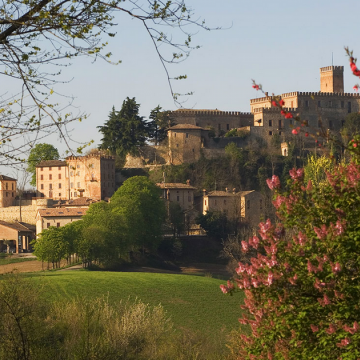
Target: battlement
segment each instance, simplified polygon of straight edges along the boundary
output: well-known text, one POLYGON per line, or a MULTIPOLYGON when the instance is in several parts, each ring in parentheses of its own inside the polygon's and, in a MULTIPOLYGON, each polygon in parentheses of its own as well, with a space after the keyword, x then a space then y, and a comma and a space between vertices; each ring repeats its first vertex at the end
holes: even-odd
POLYGON ((290 93, 285 93, 281 94, 281 98, 293 97, 298 95, 298 92, 288 92, 290 93))
POLYGON ((78 160, 90 158, 107 159, 114 160, 115 158, 115 157, 111 155, 95 154, 87 154, 89 155, 79 156, 72 156, 66 157, 66 160, 78 160))
MULTIPOLYGON (((270 108, 260 108, 254 109, 253 113, 280 113, 280 108, 276 107, 272 107, 270 108)), ((285 111, 290 112, 297 112, 298 110, 298 108, 283 108, 285 111)))
POLYGON ((178 111, 172 113, 177 115, 179 114, 182 116, 196 115, 197 116, 207 116, 211 115, 222 116, 249 116, 252 114, 249 112, 245 112, 229 111, 209 110, 176 110, 178 111))
POLYGON ((297 92, 298 96, 310 96, 333 97, 360 97, 360 94, 358 93, 342 93, 338 92, 334 93, 328 92, 297 92))
POLYGON ((328 67, 324 67, 320 68, 320 72, 325 72, 329 71, 342 72, 344 71, 344 66, 326 66, 328 67))
POLYGON ((255 103, 263 102, 265 101, 269 101, 273 98, 269 96, 265 97, 258 98, 252 99, 250 99, 250 104, 255 103))

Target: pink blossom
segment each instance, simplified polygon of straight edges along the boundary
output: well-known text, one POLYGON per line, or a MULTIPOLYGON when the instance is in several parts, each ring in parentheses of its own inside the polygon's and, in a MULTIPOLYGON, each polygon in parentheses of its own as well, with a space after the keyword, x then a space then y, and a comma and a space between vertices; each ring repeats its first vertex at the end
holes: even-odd
POLYGON ((319 330, 318 326, 313 325, 312 323, 310 326, 313 333, 318 332, 316 331, 320 331, 319 330))
POLYGON ((273 273, 271 272, 269 272, 268 275, 267 283, 269 286, 272 285, 273 281, 273 273))
POLYGON ((249 244, 245 241, 243 241, 241 242, 243 251, 246 252, 249 250, 249 244))
POLYGON ((306 244, 307 240, 307 238, 305 234, 304 235, 301 231, 298 233, 299 245, 301 245, 302 246, 306 244))
POLYGON ((333 273, 337 273, 341 271, 341 266, 338 262, 334 264, 332 263, 331 262, 331 266, 333 273))
POLYGON ((227 287, 225 285, 221 284, 220 287, 221 291, 225 294, 227 294, 229 291, 227 287))
POLYGON ((279 209, 282 204, 286 202, 286 198, 284 196, 280 195, 278 195, 273 202, 273 206, 274 205, 276 209, 279 209))
POLYGON ((312 189, 312 183, 310 179, 309 179, 306 190, 309 191, 313 190, 312 189))
POLYGON ((289 277, 289 282, 293 285, 295 285, 298 278, 297 274, 295 274, 294 277, 290 278, 289 277))
POLYGON ((293 168, 293 169, 289 171, 289 173, 291 177, 294 181, 301 180, 303 177, 304 173, 304 169, 301 168, 297 169, 293 168))
POLYGON ((275 189, 279 189, 281 184, 278 176, 274 175, 273 175, 271 179, 268 179, 266 180, 267 184, 270 189, 271 190, 275 189))
POLYGON ((252 239, 253 246, 252 244, 252 246, 256 249, 257 249, 260 241, 258 237, 256 236, 255 235, 252 239))
POLYGON ((235 269, 236 273, 240 275, 242 273, 246 270, 246 267, 243 263, 239 262, 238 265, 239 263, 239 267, 235 269))
POLYGON ((319 279, 316 278, 315 281, 314 287, 319 290, 320 290, 326 286, 327 285, 323 282, 320 282, 319 279))
POLYGON ((315 272, 314 273, 318 272, 317 271, 317 268, 314 266, 313 265, 310 261, 311 260, 308 260, 307 267, 309 273, 315 272))
POLYGON ((345 228, 343 224, 338 220, 336 223, 335 227, 336 231, 335 229, 335 235, 338 236, 342 235, 345 230, 345 228))
POLYGON ((269 350, 267 354, 268 360, 273 360, 273 356, 269 350))
POLYGON ((328 232, 325 225, 322 225, 321 228, 314 227, 314 231, 317 235, 320 240, 324 240, 326 237, 328 233, 328 232))
POLYGON ((330 324, 328 329, 326 329, 326 332, 330 335, 336 332, 336 326, 334 324, 330 324))
POLYGON ((341 342, 336 344, 338 347, 344 347, 348 345, 349 343, 350 345, 351 340, 348 338, 344 338, 346 339, 342 339, 341 342))
POLYGON ((259 288, 257 287, 261 284, 260 283, 258 280, 254 279, 252 279, 251 282, 254 287, 255 288, 259 288))
POLYGON ((329 298, 325 293, 324 295, 324 304, 326 305, 330 305, 331 303, 330 299, 329 298))
POLYGON ((292 134, 297 135, 298 133, 299 132, 295 129, 293 129, 292 132, 292 134))

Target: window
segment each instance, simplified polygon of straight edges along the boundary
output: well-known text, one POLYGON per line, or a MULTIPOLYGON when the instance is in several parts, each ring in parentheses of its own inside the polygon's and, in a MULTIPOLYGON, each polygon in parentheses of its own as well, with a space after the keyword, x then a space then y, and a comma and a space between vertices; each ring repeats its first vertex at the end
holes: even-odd
POLYGON ((80 167, 79 163, 77 166, 78 170, 80 167))
POLYGON ((177 149, 179 145, 177 143, 176 145, 177 149))
POLYGON ((60 223, 57 223, 57 228, 61 227, 60 226, 60 223))
POLYGON ((62 185, 60 182, 58 185, 59 190, 60 188, 61 190, 62 185))
POLYGON ((224 205, 226 205, 226 199, 224 199, 224 205))
POLYGON ((58 196, 61 198, 61 194, 60 192, 58 196))
POLYGON ((341 122, 341 126, 344 127, 345 121, 346 120, 342 120, 341 122))
POLYGON ((80 176, 80 171, 78 171, 77 174, 77 176, 80 176))
POLYGON ((14 192, 12 192, 12 197, 14 197, 14 192))
POLYGON ((180 200, 178 195, 177 197, 177 201, 179 201, 180 200))
POLYGON ((51 227, 50 226, 50 223, 47 223, 47 228, 51 227))
POLYGON ((79 181, 77 184, 78 189, 79 188, 81 187, 81 183, 79 181))
POLYGON ((174 137, 176 137, 176 133, 174 133, 174 137))
POLYGON ((262 199, 260 199, 260 210, 262 210, 263 206, 262 199))
POLYGON ((269 131, 269 135, 271 136, 272 135, 272 131, 269 131))
POLYGON ((61 167, 59 165, 58 170, 61 170, 61 167))
POLYGON ((73 176, 73 171, 71 171, 70 174, 70 176, 73 176))
POLYGON ((226 124, 226 127, 228 131, 230 129, 229 124, 226 124))
POLYGON ((272 127, 272 120, 269 120, 269 127, 272 127))
POLYGON ((307 100, 305 100, 305 106, 308 107, 309 107, 309 101, 307 100))
POLYGON ((58 179, 61 179, 61 174, 58 174, 58 179))
POLYGON ((71 189, 72 187, 73 189, 74 185, 71 181, 70 186, 71 189))
POLYGON ((52 167, 49 167, 49 171, 53 170, 52 169, 52 167))
POLYGON ((279 131, 279 135, 283 134, 281 133, 283 132, 279 131))
POLYGON ((43 171, 43 168, 41 168, 41 171, 43 171))
POLYGON ((49 174, 49 180, 52 180, 52 174, 49 174))
POLYGON ((250 200, 247 200, 247 209, 250 209, 250 200))
POLYGON ((290 126, 291 125, 293 124, 293 120, 290 119, 289 122, 290 126))
POLYGON ((351 102, 348 102, 348 113, 351 113, 351 102))
POLYGON ((12 190, 14 190, 14 183, 12 183, 12 190))
POLYGON ((341 108, 344 108, 344 101, 341 101, 341 108))
POLYGON ((6 193, 6 197, 8 197, 9 193, 7 191, 6 193))
POLYGON ((43 191, 44 188, 44 184, 41 184, 40 187, 43 191))
POLYGON ((193 154, 195 151, 193 148, 192 150, 193 154))
POLYGON ((186 138, 190 137, 189 136, 188 132, 187 134, 186 132, 186 138))
POLYGON ((52 184, 49 184, 49 190, 52 190, 52 184))
POLYGON ((77 192, 75 190, 74 195, 74 197, 77 197, 77 192))
POLYGON ((321 105, 321 101, 318 101, 318 106, 320 109, 321 105))
POLYGON ((303 123, 306 127, 310 126, 308 124, 308 120, 304 120, 303 123))
POLYGON ((41 175, 40 178, 40 180, 43 180, 43 175, 41 175))
POLYGON ((8 190, 8 183, 6 183, 6 190, 8 190))

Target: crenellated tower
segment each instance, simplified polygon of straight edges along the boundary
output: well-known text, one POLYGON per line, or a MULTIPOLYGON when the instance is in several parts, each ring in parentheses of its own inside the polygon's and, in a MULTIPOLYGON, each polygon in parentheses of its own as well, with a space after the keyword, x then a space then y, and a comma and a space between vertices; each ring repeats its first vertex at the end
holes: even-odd
POLYGON ((343 80, 344 66, 328 66, 326 67, 320 68, 320 92, 331 93, 344 93, 344 78, 343 80))

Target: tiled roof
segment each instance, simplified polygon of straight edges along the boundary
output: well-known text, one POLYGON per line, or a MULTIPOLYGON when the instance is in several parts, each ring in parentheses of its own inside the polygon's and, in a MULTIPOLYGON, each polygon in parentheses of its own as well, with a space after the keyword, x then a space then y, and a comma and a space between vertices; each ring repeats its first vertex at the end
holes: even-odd
POLYGON ((206 130, 198 126, 190 124, 178 124, 169 128, 168 130, 193 130, 191 129, 198 130, 206 130))
POLYGON ((39 209, 38 212, 41 217, 46 217, 44 218, 51 217, 72 217, 76 216, 80 217, 86 214, 86 213, 88 209, 86 208, 50 208, 46 209, 39 209))
POLYGON ((219 191, 212 191, 207 194, 207 196, 217 196, 221 197, 226 196, 234 196, 240 194, 238 193, 234 194, 233 192, 219 191))
POLYGON ((10 223, 0 220, 0 225, 2 225, 13 229, 18 231, 25 232, 31 232, 31 230, 27 227, 18 222, 12 223, 10 223))
POLYGON ((241 196, 245 196, 255 191, 256 190, 251 190, 249 191, 243 191, 241 192, 241 196))
POLYGON ((18 181, 15 179, 4 175, 0 175, 0 180, 14 181, 18 181))
POLYGON ((169 188, 178 189, 196 189, 196 188, 190 185, 181 183, 157 183, 156 185, 161 188, 164 189, 171 189, 169 188))
POLYGON ((79 198, 75 198, 77 199, 70 200, 64 204, 62 205, 65 206, 88 206, 93 203, 98 201, 90 198, 80 197, 79 198))
POLYGON ((65 161, 57 160, 44 160, 37 164, 36 167, 52 167, 67 166, 67 163, 65 161))

